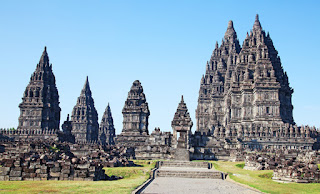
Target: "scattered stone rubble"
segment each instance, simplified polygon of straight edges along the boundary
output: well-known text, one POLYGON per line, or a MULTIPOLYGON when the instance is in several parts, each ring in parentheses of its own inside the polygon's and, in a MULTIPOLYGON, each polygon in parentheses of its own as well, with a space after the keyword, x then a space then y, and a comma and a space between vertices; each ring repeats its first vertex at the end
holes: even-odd
POLYGON ((293 153, 293 149, 289 154, 288 150, 284 151, 277 150, 273 155, 270 151, 268 154, 264 153, 252 153, 246 156, 244 169, 251 170, 273 170, 273 180, 280 181, 288 182, 307 183, 320 183, 320 171, 317 165, 320 161, 320 151, 302 152, 297 151, 293 153))
POLYGON ((26 180, 30 181, 37 180, 64 180, 85 181, 114 180, 122 177, 108 177, 105 173, 104 167, 129 166, 134 166, 133 162, 127 160, 124 154, 125 150, 122 148, 107 146, 104 147, 95 145, 90 147, 90 145, 82 146, 78 144, 72 144, 71 147, 65 143, 36 141, 32 142, 6 142, 0 143, 6 148, 0 155, 0 181, 13 181, 26 180), (86 152, 89 155, 83 156, 75 151, 84 147, 88 148, 86 152), (72 150, 76 153, 75 155, 72 150))

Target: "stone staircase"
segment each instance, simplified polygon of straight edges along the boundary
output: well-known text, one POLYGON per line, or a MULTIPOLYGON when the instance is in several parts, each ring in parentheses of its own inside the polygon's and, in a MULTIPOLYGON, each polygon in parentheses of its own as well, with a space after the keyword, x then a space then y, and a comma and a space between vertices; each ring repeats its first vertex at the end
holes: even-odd
POLYGON ((181 161, 161 161, 159 162, 158 163, 158 168, 155 173, 156 177, 171 177, 190 178, 194 178, 215 179, 224 179, 225 175, 221 172, 213 169, 211 164, 207 162, 193 162, 185 161, 187 162, 181 161))

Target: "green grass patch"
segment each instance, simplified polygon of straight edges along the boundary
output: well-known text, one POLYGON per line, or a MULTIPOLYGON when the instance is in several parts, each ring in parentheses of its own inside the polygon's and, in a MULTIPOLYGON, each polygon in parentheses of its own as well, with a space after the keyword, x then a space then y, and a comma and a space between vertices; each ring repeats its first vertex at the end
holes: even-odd
POLYGON ((243 169, 245 165, 244 161, 243 163, 236 164, 237 167, 243 169))
POLYGON ((318 167, 320 171, 320 164, 318 164, 318 167))
POLYGON ((252 171, 239 168, 237 165, 244 163, 242 162, 234 162, 214 161, 213 164, 216 169, 228 173, 230 178, 237 182, 244 184, 257 189, 263 192, 277 194, 282 193, 286 194, 297 193, 319 193, 320 189, 320 183, 299 184, 297 183, 279 183, 272 180, 272 175, 273 171, 271 170, 252 171))
POLYGON ((155 167, 155 161, 145 161, 135 160, 135 164, 141 165, 141 167, 124 167, 104 168, 108 176, 114 175, 117 176, 123 176, 124 178, 120 180, 112 181, 0 181, 0 193, 111 193, 121 193, 129 193, 142 184, 150 177, 150 173, 151 169, 155 167))
POLYGON ((272 179, 273 175, 273 172, 271 172, 267 173, 258 175, 258 177, 262 178, 271 179, 272 179))

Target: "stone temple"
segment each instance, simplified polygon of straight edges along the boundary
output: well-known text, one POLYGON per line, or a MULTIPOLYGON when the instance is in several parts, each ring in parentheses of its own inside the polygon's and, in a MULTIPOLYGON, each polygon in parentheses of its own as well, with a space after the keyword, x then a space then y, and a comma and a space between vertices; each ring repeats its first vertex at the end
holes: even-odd
POLYGON ((115 144, 115 140, 114 142, 115 136, 115 130, 113 122, 113 119, 110 106, 108 104, 107 108, 106 108, 101 121, 99 129, 99 140, 102 144, 106 144, 111 145, 115 144))
POLYGON ((144 93, 143 88, 139 80, 134 81, 130 90, 128 93, 128 96, 122 111, 123 117, 123 127, 122 132, 117 138, 118 143, 130 147, 135 147, 139 145, 144 145, 149 133, 148 128, 148 120, 150 113, 147 101, 144 93))
POLYGON ((99 128, 98 119, 98 114, 95 108, 94 103, 94 102, 89 84, 88 77, 87 77, 84 85, 79 97, 78 96, 77 102, 73 109, 71 118, 72 126, 72 133, 75 137, 76 142, 97 141, 98 141, 99 128))
POLYGON ((278 146, 290 146, 295 147, 300 146, 312 148, 313 141, 305 141, 300 145, 297 143, 282 142, 300 137, 304 138, 312 136, 315 129, 294 126, 292 98, 293 89, 289 85, 288 77, 281 64, 280 58, 274 46, 269 34, 264 31, 261 26, 258 15, 257 14, 252 30, 247 34, 241 49, 232 21, 229 22, 227 30, 220 46, 217 43, 210 59, 206 65, 206 72, 201 81, 198 102, 198 106, 196 110, 197 128, 198 132, 207 134, 225 140, 232 146, 239 145, 246 141, 257 140, 257 146, 268 147, 275 145, 278 146))
POLYGON ((47 51, 45 47, 39 62, 36 67, 36 69, 31 76, 30 81, 24 92, 23 96, 22 101, 19 106, 20 112, 18 130, 32 131, 35 133, 42 133, 45 131, 49 131, 58 130, 60 126, 60 114, 61 110, 59 106, 59 96, 55 81, 55 77, 52 70, 52 64, 49 63, 49 59, 47 51))

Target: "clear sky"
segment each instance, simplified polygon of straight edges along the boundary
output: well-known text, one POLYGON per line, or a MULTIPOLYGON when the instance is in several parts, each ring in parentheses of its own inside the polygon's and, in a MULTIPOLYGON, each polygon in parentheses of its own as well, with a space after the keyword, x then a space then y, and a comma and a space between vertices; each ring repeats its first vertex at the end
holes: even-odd
POLYGON ((129 90, 134 80, 141 80, 150 110, 149 129, 150 133, 155 127, 159 127, 164 131, 171 131, 171 123, 182 94, 194 123, 193 132, 196 128, 195 109, 196 109, 201 76, 205 73, 206 61, 210 59, 216 40, 220 44, 226 30, 229 19, 233 20, 235 29, 241 44, 253 25, 256 13, 260 14, 260 21, 264 30, 268 31, 281 58, 284 69, 288 73, 290 85, 293 89, 294 118, 297 124, 320 125, 320 94, 319 90, 320 76, 319 48, 320 44, 319 28, 320 10, 319 1, 255 1, 196 1, 70 1, 16 1, 12 0, 0 2, 0 109, 0 128, 17 127, 19 112, 18 106, 31 75, 35 69, 45 45, 46 46, 53 68, 60 97, 61 117, 61 125, 72 109, 88 75, 93 96, 99 116, 99 122, 109 101, 117 134, 122 131, 122 109, 129 90))

